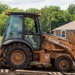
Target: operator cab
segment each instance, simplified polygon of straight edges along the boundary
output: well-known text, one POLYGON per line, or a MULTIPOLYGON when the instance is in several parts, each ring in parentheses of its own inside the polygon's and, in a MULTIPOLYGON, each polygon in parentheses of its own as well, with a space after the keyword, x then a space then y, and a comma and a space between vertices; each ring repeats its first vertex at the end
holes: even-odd
POLYGON ((33 45, 31 46, 35 49, 40 49, 41 45, 41 38, 40 25, 38 17, 40 15, 36 13, 31 13, 25 12, 27 13, 21 12, 23 13, 19 12, 8 12, 7 15, 9 15, 8 21, 7 24, 4 35, 3 40, 3 42, 10 40, 12 40, 17 39, 26 41, 31 45, 33 45))

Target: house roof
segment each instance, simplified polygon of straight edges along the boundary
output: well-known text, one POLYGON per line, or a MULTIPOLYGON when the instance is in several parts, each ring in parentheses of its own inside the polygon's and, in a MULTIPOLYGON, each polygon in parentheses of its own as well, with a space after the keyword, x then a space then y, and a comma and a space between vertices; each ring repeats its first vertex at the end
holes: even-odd
POLYGON ((54 29, 53 31, 58 30, 75 30, 75 21, 73 21, 71 22, 61 26, 54 29))

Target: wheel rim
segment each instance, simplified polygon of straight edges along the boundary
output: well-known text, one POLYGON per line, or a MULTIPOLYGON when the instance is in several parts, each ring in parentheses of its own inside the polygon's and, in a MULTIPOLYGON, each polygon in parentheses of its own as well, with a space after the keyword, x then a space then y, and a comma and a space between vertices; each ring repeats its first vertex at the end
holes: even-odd
POLYGON ((61 60, 59 63, 59 67, 62 69, 64 69, 68 68, 68 64, 69 65, 67 60, 61 60))
POLYGON ((17 65, 21 65, 25 60, 25 55, 23 51, 19 50, 14 50, 16 51, 12 52, 11 57, 12 58, 10 58, 13 64, 17 65))

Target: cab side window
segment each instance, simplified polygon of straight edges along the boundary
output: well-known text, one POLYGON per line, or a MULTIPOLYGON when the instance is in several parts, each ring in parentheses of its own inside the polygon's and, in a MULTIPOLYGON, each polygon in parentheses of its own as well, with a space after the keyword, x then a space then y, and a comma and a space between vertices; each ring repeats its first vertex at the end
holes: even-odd
POLYGON ((36 23, 35 19, 31 18, 27 18, 26 16, 25 21, 25 26, 26 34, 34 34, 38 33, 37 26, 36 28, 36 23))
POLYGON ((36 18, 25 17, 25 40, 29 42, 32 46, 34 49, 39 49, 41 44, 40 39, 41 41, 40 37, 39 33, 40 35, 39 30, 38 23, 36 22, 38 22, 36 18))

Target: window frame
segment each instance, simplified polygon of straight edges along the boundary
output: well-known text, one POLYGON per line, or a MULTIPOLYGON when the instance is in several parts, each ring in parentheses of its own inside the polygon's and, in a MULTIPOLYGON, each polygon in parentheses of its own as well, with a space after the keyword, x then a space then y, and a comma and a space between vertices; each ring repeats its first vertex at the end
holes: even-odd
MULTIPOLYGON (((8 27, 10 23, 10 20, 12 16, 23 16, 21 15, 9 15, 9 17, 6 25, 5 32, 3 37, 3 41, 2 42, 12 39, 16 39, 16 38, 12 38, 6 39, 5 35, 6 36, 7 35, 8 27)), ((23 37, 23 32, 21 38, 17 38, 18 39, 22 39, 23 37)), ((23 20, 22 22, 22 32, 23 30, 23 20)), ((23 18, 22 17, 22 19, 23 19, 23 18)))
MULTIPOLYGON (((40 32, 40 26, 38 26, 39 23, 38 23, 38 18, 35 17, 35 19, 34 22, 36 26, 36 32, 37 30, 39 31, 37 33, 33 33, 33 34, 32 33, 26 33, 26 29, 25 28, 26 25, 25 25, 25 17, 24 17, 24 33, 25 33, 25 35, 39 35, 41 32, 40 32), (36 20, 37 20, 37 21, 36 20), (36 22, 36 23, 35 22, 36 22)), ((27 18, 31 18, 31 17, 27 17, 27 18)), ((33 18, 34 18, 34 17, 33 18)))
POLYGON ((60 32, 62 33, 60 33, 62 38, 66 38, 66 34, 66 30, 62 30, 60 32), (64 37, 62 37, 63 33, 62 34, 63 31, 65 32, 64 36, 65 35, 64 37))
POLYGON ((34 48, 32 49, 37 50, 38 50, 42 48, 41 44, 42 46, 42 36, 40 28, 40 24, 39 19, 38 17, 32 17, 36 19, 36 21, 35 19, 37 26, 36 24, 38 31, 38 33, 32 34, 27 34, 25 28, 25 17, 32 18, 28 16, 24 16, 23 19, 24 17, 23 22, 23 30, 24 32, 23 39, 29 43, 31 45, 26 39, 25 40, 26 35, 36 35, 40 37, 40 45, 38 49, 34 48))

